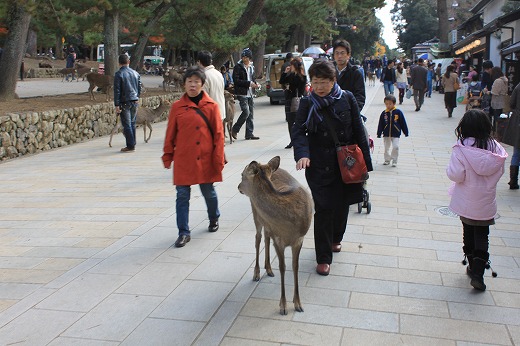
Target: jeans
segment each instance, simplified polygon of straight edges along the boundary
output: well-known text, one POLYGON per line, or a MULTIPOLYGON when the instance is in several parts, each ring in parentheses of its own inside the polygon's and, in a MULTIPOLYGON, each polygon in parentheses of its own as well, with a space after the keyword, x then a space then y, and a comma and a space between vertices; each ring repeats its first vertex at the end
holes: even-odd
POLYGON ((129 149, 134 149, 136 144, 136 118, 138 105, 137 101, 132 103, 120 104, 121 110, 120 117, 123 128, 123 132, 126 139, 126 147, 129 149))
MULTIPOLYGON (((179 236, 184 235, 190 235, 189 222, 189 204, 191 192, 191 186, 181 186, 177 185, 176 188, 177 194, 176 203, 177 225, 179 232, 179 236)), ((204 196, 207 207, 208 216, 209 220, 216 220, 221 216, 218 207, 218 200, 216 192, 212 183, 204 183, 199 185, 201 192, 204 196)))
POLYGON ((511 166, 520 166, 520 147, 516 146, 515 146, 513 150, 513 154, 511 160, 511 166))
POLYGON ((433 86, 433 82, 432 80, 428 80, 427 83, 427 96, 430 97, 431 97, 432 93, 433 86))
POLYGON ((232 131, 237 134, 245 121, 246 124, 246 130, 245 137, 247 138, 253 136, 254 125, 253 122, 254 105, 253 98, 240 95, 237 96, 240 106, 242 112, 234 125, 232 131))
POLYGON ((414 95, 413 93, 414 99, 414 103, 415 101, 416 108, 420 108, 423 105, 424 101, 425 90, 423 89, 414 89, 414 95))
POLYGON ((387 81, 385 80, 384 82, 384 86, 385 96, 388 96, 390 94, 394 95, 394 85, 392 81, 387 81))

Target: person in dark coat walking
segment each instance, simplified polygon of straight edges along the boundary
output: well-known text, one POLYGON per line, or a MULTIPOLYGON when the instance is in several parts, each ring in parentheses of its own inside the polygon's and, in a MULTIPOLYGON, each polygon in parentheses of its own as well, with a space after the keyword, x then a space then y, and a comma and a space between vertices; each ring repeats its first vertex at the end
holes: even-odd
POLYGON ((364 79, 363 75, 357 66, 350 64, 351 51, 351 47, 349 42, 343 39, 339 39, 333 43, 333 54, 337 72, 336 75, 337 84, 344 90, 350 91, 355 97, 360 113, 364 106, 366 97, 364 79))
POLYGON ((502 141, 504 143, 514 147, 510 165, 510 179, 509 183, 510 189, 514 190, 519 189, 518 179, 520 162, 520 82, 513 90, 510 100, 510 107, 513 111, 513 112, 506 129, 502 141))
POLYGON ((419 60, 418 58, 418 63, 415 67, 411 68, 411 84, 414 91, 414 100, 416 107, 415 111, 419 111, 421 107, 424 102, 424 98, 427 88, 427 78, 428 70, 424 65, 424 61, 421 57, 419 60))
POLYGON ((309 96, 302 98, 291 133, 297 170, 306 169, 305 175, 315 203, 314 230, 315 248, 317 265, 316 270, 320 275, 329 275, 333 252, 341 252, 341 244, 346 228, 350 204, 358 203, 363 200, 363 183, 345 184, 342 179, 337 157, 334 140, 333 141, 328 124, 335 130, 341 145, 356 144, 361 148, 368 171, 373 171, 368 142, 356 100, 352 92, 342 90, 335 81, 336 73, 334 66, 330 61, 319 59, 308 70, 313 90, 309 96))

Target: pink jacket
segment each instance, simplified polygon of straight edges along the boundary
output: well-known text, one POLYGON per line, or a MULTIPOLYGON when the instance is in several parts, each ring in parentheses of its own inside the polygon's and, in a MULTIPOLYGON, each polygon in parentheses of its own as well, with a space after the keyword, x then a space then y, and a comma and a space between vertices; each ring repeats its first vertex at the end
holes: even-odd
POLYGON ((494 218, 497 212, 496 193, 496 187, 498 182, 504 171, 504 164, 508 155, 505 150, 498 142, 494 141, 495 148, 494 152, 481 149, 471 146, 474 142, 474 138, 469 138, 464 141, 464 145, 459 141, 454 145, 449 164, 446 171, 448 178, 454 182, 449 192, 452 197, 450 205, 451 210, 461 216, 474 220, 488 220, 494 218))

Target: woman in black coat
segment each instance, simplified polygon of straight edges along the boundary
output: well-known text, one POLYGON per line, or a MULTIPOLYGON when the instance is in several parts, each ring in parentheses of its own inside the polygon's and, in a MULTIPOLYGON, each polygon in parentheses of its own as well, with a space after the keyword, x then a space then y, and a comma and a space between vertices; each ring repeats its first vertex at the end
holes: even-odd
MULTIPOLYGON (((305 76, 302 62, 297 58, 292 60, 286 70, 282 74, 279 83, 286 86, 285 93, 285 112, 288 125, 289 137, 291 134, 291 129, 294 123, 296 116, 296 111, 291 111, 291 102, 294 97, 298 97, 300 98, 305 95, 306 80, 306 76, 305 76)), ((284 148, 288 149, 292 148, 292 143, 290 143, 284 148)))
POLYGON ((503 137, 502 142, 513 146, 513 154, 511 158, 510 169, 510 182, 509 180, 510 189, 514 190, 519 189, 518 179, 520 162, 520 83, 517 84, 512 93, 510 100, 510 107, 513 111, 513 112, 503 137))
POLYGON ((319 275, 329 275, 332 253, 341 251, 341 244, 348 220, 349 205, 363 201, 363 183, 351 184, 343 184, 337 158, 334 140, 330 134, 329 126, 323 120, 326 116, 328 122, 334 129, 341 144, 358 144, 362 151, 368 171, 372 171, 372 166, 367 137, 365 133, 356 100, 351 92, 341 90, 336 81, 336 72, 334 66, 331 62, 319 59, 309 69, 309 74, 313 90, 309 97, 302 98, 291 133, 297 170, 306 169, 305 175, 315 203, 314 232, 316 259, 318 264, 316 269, 319 275))

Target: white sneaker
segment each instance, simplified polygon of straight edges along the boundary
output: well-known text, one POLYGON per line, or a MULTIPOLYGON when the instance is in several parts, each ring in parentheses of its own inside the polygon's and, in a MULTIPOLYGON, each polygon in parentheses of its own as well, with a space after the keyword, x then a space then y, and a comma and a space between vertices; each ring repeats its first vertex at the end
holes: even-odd
POLYGON ((390 163, 390 161, 384 161, 383 165, 389 165, 390 163))
POLYGON ((397 166, 397 162, 394 161, 392 164, 392 167, 396 167, 397 166))

